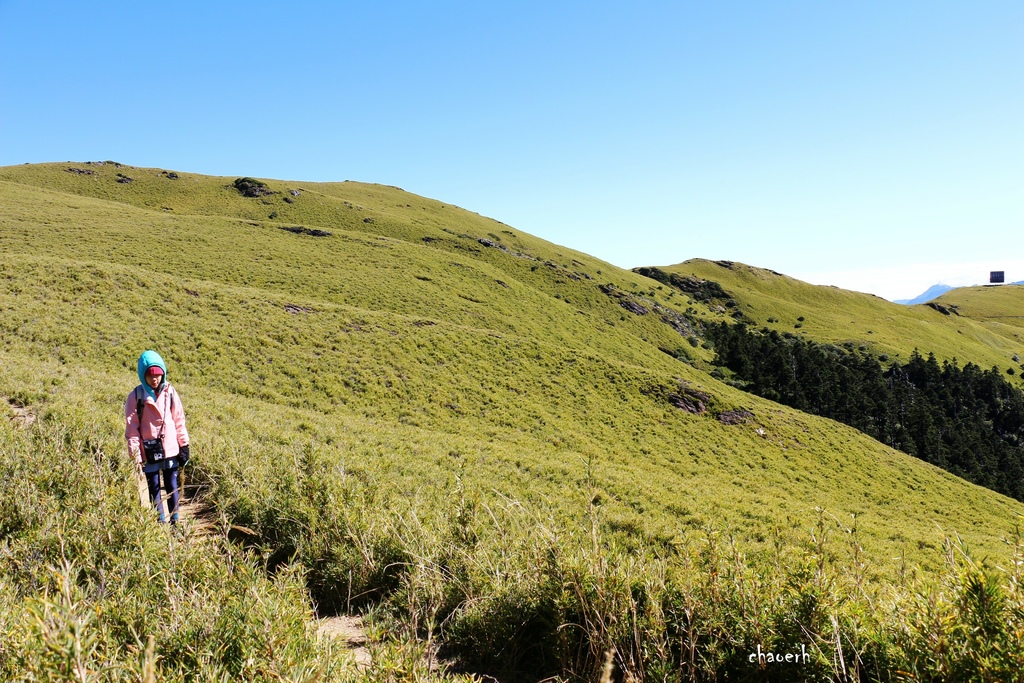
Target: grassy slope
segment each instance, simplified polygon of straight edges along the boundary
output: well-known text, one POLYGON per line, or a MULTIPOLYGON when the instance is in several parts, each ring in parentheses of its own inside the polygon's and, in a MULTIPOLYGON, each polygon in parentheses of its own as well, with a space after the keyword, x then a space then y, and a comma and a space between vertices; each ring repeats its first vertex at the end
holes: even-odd
POLYGON ((1004 370, 1017 365, 1011 360, 1013 355, 1024 355, 1024 339, 1020 330, 1022 318, 1005 317, 1024 310, 1024 287, 957 289, 939 298, 936 303, 945 304, 962 302, 958 315, 946 315, 926 305, 905 306, 891 303, 873 295, 858 293, 827 286, 814 286, 772 271, 742 264, 693 259, 664 269, 668 272, 690 275, 717 282, 737 300, 743 313, 761 326, 802 335, 821 342, 865 346, 873 352, 905 360, 916 347, 923 355, 932 352, 941 360, 957 358, 961 364, 973 362, 986 369, 994 366, 1004 370), (806 319, 795 328, 801 315, 806 319), (775 318, 778 322, 770 323, 767 318, 775 318))
MULTIPOLYGON (((754 545, 766 540, 775 524, 801 537, 822 505, 845 527, 855 512, 866 551, 883 570, 905 549, 909 558, 932 566, 941 531, 957 531, 981 553, 1005 557, 1001 538, 1024 507, 882 446, 839 424, 791 411, 730 388, 658 349, 683 345, 700 365, 701 353, 656 315, 634 316, 597 288, 607 282, 645 302, 684 311, 688 304, 645 278, 508 228, 496 221, 392 188, 359 184, 268 183, 282 194, 243 199, 225 179, 184 174, 172 181, 158 170, 74 164, 97 175, 76 175, 57 164, 0 169, 0 393, 38 406, 51 417, 106 424, 114 449, 122 399, 134 384, 134 362, 141 348, 161 349, 189 406, 200 466, 220 483, 221 501, 244 508, 272 504, 276 483, 310 441, 325 449, 337 472, 388 484, 389 498, 380 505, 432 514, 462 486, 489 499, 511 496, 542 514, 572 521, 586 510, 586 461, 590 461, 608 526, 627 542, 670 544, 706 524, 728 524, 754 545), (675 409, 663 399, 682 382, 711 394, 711 412, 698 416, 675 409), (740 407, 754 411, 755 423, 727 426, 713 418, 716 411, 740 407), (332 230, 332 237, 316 238, 279 230, 285 224, 332 230), (499 240, 521 256, 482 246, 476 238, 499 240), (116 172, 133 177, 130 184, 116 183, 116 172)), ((915 313, 904 333, 927 331, 929 310, 915 313)), ((805 314, 812 332, 817 314, 793 301, 783 319, 805 314)), ((1003 338, 969 326, 968 338, 985 333, 1000 343, 1003 338)), ((875 344, 899 342, 879 333, 875 344)), ((725 318, 698 306, 700 316, 725 318)))
POLYGON ((987 286, 958 288, 943 295, 935 302, 947 306, 956 306, 959 314, 981 322, 999 335, 1022 339, 1024 324, 1024 285, 1005 285, 996 287, 987 286))

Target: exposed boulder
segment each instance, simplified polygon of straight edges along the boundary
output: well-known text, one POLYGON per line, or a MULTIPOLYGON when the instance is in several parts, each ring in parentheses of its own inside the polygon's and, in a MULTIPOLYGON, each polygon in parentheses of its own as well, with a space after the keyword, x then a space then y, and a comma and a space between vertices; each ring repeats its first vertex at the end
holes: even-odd
POLYGON ((332 236, 331 232, 319 229, 312 229, 301 226, 281 226, 280 229, 293 233, 317 237, 321 237, 332 236))
POLYGON ((677 332, 685 337, 690 338, 695 334, 691 321, 680 313, 664 307, 658 306, 656 310, 660 313, 662 322, 670 326, 677 332))
POLYGON ((619 305, 632 313, 639 315, 645 315, 650 312, 647 308, 629 298, 622 298, 618 300, 619 305))
POLYGON ((667 398, 668 402, 677 408, 692 414, 704 414, 707 410, 707 405, 710 401, 710 396, 703 392, 686 387, 681 387, 678 392, 672 392, 668 393, 667 398))
POLYGON ((716 282, 695 277, 666 272, 656 267, 639 267, 632 270, 637 273, 668 285, 682 292, 689 294, 696 301, 706 302, 716 299, 728 300, 731 296, 716 282))
POLYGON ((940 304, 933 302, 927 302, 925 305, 947 316, 951 315, 951 311, 946 307, 940 304))
POLYGON ((734 425, 744 423, 748 421, 754 417, 753 413, 744 409, 737 410, 722 411, 718 416, 718 420, 722 423, 728 425, 734 425))
POLYGON ((246 197, 258 197, 275 194, 275 192, 271 191, 264 182, 248 177, 235 179, 233 185, 238 192, 246 197))
POLYGON ((508 248, 501 244, 485 238, 481 238, 477 240, 483 246, 491 248, 495 248, 507 253, 510 252, 508 248))
POLYGON ((603 293, 616 300, 618 304, 627 310, 637 315, 645 315, 649 313, 649 309, 638 302, 624 292, 618 289, 615 285, 610 283, 598 285, 599 290, 603 293))

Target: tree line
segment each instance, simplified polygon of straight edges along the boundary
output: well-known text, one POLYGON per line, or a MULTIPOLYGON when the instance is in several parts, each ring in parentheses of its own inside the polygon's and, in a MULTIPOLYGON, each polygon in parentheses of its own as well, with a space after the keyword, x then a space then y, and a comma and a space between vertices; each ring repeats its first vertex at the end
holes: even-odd
POLYGON ((719 323, 707 327, 707 335, 715 347, 715 364, 728 369, 735 375, 735 384, 752 393, 806 412, 841 421, 888 445, 933 464, 967 480, 1024 502, 1024 393, 1007 382, 996 368, 985 370, 970 362, 961 368, 956 361, 939 363, 932 353, 925 358, 915 351, 906 363, 893 362, 887 369, 879 358, 847 348, 817 343, 765 328, 759 332, 751 331, 746 325, 719 323))

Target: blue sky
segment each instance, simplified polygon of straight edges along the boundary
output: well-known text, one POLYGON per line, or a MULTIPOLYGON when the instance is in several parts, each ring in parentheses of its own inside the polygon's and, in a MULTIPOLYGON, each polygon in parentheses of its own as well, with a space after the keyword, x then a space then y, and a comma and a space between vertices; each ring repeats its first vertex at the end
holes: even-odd
POLYGON ((694 257, 738 260, 800 277, 895 298, 915 296, 933 283, 970 284, 1001 268, 1012 281, 1024 279, 1024 2, 634 2, 412 2, 46 3, 0 0, 0 164, 100 159, 202 173, 329 181, 349 179, 390 184, 464 207, 624 267, 675 263, 694 257))

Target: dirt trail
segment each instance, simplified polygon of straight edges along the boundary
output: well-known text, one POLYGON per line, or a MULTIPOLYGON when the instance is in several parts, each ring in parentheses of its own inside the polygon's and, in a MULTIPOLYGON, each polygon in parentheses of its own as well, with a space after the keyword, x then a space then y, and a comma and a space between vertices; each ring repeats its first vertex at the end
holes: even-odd
MULTIPOLYGON (((218 536, 234 531, 247 535, 255 535, 253 531, 244 527, 229 524, 225 519, 219 519, 209 499, 207 486, 203 484, 191 484, 184 480, 179 506, 179 521, 178 528, 189 542, 210 543, 218 536)), ((317 620, 316 627, 319 634, 339 641, 352 652, 358 670, 365 670, 372 664, 369 650, 365 647, 367 638, 361 617, 339 616, 317 620)), ((141 505, 148 508, 148 491, 143 480, 139 477, 138 485, 141 505)), ((166 497, 162 496, 165 518, 169 517, 166 497)), ((186 478, 190 471, 182 474, 186 478)))
POLYGON ((21 428, 28 428, 36 421, 37 417, 34 411, 26 407, 16 399, 7 397, 0 397, 7 402, 14 414, 11 419, 15 424, 21 428))
POLYGON ((347 648, 351 649, 358 669, 364 670, 370 666, 371 660, 369 650, 365 647, 367 640, 361 617, 342 615, 343 616, 330 617, 319 620, 318 625, 318 633, 341 641, 347 648))
POLYGON ((192 535, 199 539, 210 539, 217 533, 217 521, 212 507, 204 497, 204 488, 200 485, 191 485, 185 484, 183 488, 181 499, 179 503, 179 523, 189 530, 192 535))
MULTIPOLYGON (((208 541, 224 531, 205 494, 205 486, 185 483, 179 507, 180 525, 192 539, 198 542, 208 541)), ((365 670, 371 665, 371 656, 366 646, 367 638, 361 617, 341 615, 318 620, 316 625, 318 633, 339 641, 352 652, 358 670, 365 670)), ((248 534, 254 533, 242 527, 233 526, 230 528, 248 534)))

